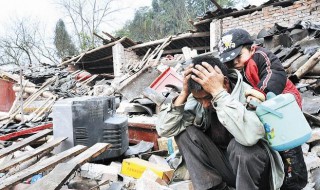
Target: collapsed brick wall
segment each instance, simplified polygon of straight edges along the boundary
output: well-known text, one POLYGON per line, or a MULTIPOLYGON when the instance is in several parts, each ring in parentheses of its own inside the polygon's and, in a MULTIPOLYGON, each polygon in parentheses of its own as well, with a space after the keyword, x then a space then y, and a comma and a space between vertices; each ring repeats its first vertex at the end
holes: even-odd
POLYGON ((261 29, 266 28, 264 29, 269 29, 273 27, 275 23, 277 23, 282 26, 289 27, 293 26, 297 21, 301 20, 305 21, 320 22, 320 0, 301 0, 294 2, 293 6, 284 7, 278 6, 274 7, 272 6, 264 7, 261 11, 257 11, 250 14, 245 15, 238 17, 226 17, 222 19, 222 32, 225 32, 233 28, 242 28, 246 30, 253 35, 255 34, 257 35, 261 29))

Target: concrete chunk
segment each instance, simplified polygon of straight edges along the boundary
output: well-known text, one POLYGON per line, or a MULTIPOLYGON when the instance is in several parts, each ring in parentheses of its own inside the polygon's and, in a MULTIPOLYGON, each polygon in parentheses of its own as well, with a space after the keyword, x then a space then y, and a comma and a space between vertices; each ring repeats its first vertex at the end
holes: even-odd
POLYGON ((163 180, 158 177, 154 172, 149 169, 148 168, 136 182, 136 190, 172 190, 164 185, 166 185, 166 184, 163 180))
POLYGON ((320 157, 320 143, 318 143, 318 144, 314 146, 311 148, 311 152, 316 154, 316 155, 320 157))
POLYGON ((118 181, 118 178, 119 170, 117 167, 113 166, 107 166, 100 164, 85 163, 81 168, 81 176, 86 178, 99 180, 103 180, 118 181))
POLYGON ((318 167, 320 167, 320 159, 315 153, 309 152, 305 157, 304 155, 305 164, 306 162, 307 170, 309 171, 318 167))

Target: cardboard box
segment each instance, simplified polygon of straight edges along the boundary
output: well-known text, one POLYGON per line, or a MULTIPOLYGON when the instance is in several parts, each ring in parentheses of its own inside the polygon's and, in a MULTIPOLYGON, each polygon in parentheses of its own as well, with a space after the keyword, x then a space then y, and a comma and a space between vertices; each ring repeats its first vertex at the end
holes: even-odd
POLYGON ((174 171, 173 169, 165 168, 152 163, 138 158, 130 158, 128 159, 124 159, 122 163, 122 165, 121 174, 136 178, 137 179, 139 179, 147 168, 151 170, 167 183, 172 179, 174 171))
POLYGON ((174 139, 174 137, 167 138, 165 137, 160 137, 162 138, 158 138, 158 144, 159 150, 167 150, 169 154, 171 154, 175 152, 177 149, 178 151, 178 147, 174 139))

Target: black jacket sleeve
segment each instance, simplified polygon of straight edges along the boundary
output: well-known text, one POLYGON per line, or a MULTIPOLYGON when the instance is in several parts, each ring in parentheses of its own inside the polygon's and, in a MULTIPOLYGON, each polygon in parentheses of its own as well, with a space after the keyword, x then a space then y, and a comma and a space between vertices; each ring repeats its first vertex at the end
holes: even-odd
POLYGON ((277 95, 282 93, 285 87, 287 79, 286 73, 278 57, 270 51, 265 49, 261 47, 257 47, 255 52, 253 56, 253 58, 257 65, 259 73, 258 73, 260 80, 260 81, 257 86, 262 91, 266 93, 271 92, 275 93, 277 95))

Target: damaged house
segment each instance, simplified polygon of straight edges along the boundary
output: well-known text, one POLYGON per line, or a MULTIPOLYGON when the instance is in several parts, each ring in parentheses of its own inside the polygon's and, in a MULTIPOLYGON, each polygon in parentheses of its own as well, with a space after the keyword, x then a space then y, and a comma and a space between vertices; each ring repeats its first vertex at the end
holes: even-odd
POLYGON ((1 82, 5 87, 6 91, 1 103, 0 108, 6 114, 1 114, 0 138, 1 142, 0 157, 2 164, 0 168, 0 190, 14 187, 22 189, 78 189, 80 184, 87 189, 193 189, 189 174, 183 165, 173 138, 169 139, 159 137, 156 131, 156 120, 161 106, 171 101, 181 91, 183 71, 189 59, 196 56, 211 54, 218 56, 217 44, 222 34, 232 28, 244 28, 255 38, 255 43, 271 50, 281 60, 289 78, 299 90, 303 98, 303 113, 312 129, 311 138, 303 145, 304 157, 309 174, 309 183, 305 189, 320 189, 320 55, 320 0, 271 0, 259 6, 248 6, 241 10, 220 7, 216 2, 211 0, 217 7, 216 11, 207 13, 201 18, 190 22, 194 28, 187 32, 148 42, 138 43, 126 37, 115 37, 107 33, 108 39, 104 39, 104 45, 87 51, 63 61, 58 67, 29 68, 21 79, 18 73, 0 72, 1 82), (35 182, 23 183, 28 180, 35 182), (104 129, 95 133, 100 128, 104 129))

